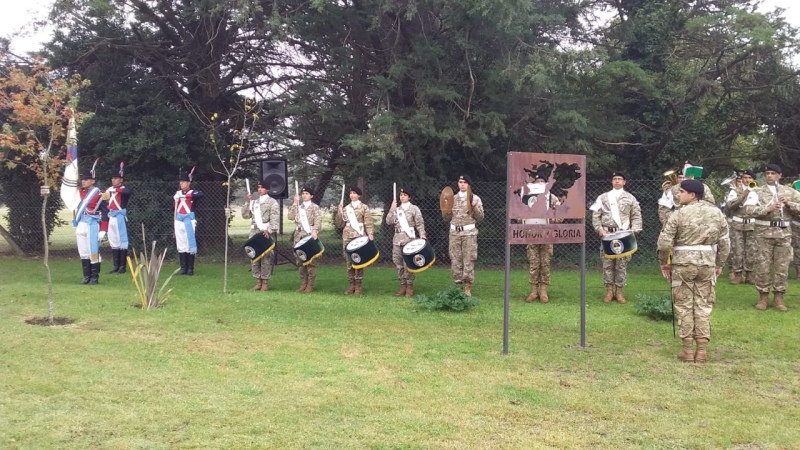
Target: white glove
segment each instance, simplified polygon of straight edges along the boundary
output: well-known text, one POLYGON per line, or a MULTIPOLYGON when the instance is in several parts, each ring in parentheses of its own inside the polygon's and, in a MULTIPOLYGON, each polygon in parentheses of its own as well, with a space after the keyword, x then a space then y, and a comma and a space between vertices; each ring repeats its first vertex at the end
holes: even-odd
POLYGON ((101 242, 105 240, 107 233, 106 231, 100 231, 98 237, 99 238, 99 242, 101 242))

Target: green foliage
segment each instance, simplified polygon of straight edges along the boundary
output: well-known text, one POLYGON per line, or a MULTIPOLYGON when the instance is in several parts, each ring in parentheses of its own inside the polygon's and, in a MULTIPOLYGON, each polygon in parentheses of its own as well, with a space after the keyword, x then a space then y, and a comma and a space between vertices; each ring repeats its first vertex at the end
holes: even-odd
POLYGON ((127 262, 142 310, 147 310, 160 307, 166 302, 172 289, 166 290, 167 286, 173 277, 180 269, 176 269, 164 282, 159 289, 158 285, 160 274, 163 267, 165 258, 167 252, 166 248, 159 256, 156 251, 156 241, 153 241, 151 250, 149 256, 146 250, 137 256, 135 250, 132 251, 133 259, 129 256, 127 262))
POLYGON ((640 293, 636 296, 640 301, 634 305, 637 314, 646 316, 653 320, 668 321, 672 319, 673 312, 672 307, 672 302, 670 296, 666 295, 651 295, 643 293, 640 293))
POLYGON ((479 298, 468 296, 457 286, 450 286, 450 287, 431 296, 423 295, 417 295, 414 300, 414 304, 426 307, 429 311, 437 310, 446 310, 460 312, 479 305, 479 298))

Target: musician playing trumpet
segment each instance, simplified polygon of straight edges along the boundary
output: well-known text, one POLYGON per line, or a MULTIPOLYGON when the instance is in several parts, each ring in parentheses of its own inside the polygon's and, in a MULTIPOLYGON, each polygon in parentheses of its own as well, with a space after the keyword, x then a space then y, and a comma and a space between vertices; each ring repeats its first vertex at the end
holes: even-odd
MULTIPOLYGON (((698 166, 691 160, 687 160, 684 164, 681 174, 678 178, 678 182, 673 184, 670 189, 669 197, 670 201, 666 201, 662 204, 659 200, 659 217, 662 221, 662 226, 673 212, 681 207, 680 203, 677 201, 680 188, 680 183, 685 179, 693 179, 702 176, 703 168, 698 166)), ((704 192, 701 201, 705 201, 713 205, 716 205, 714 197, 709 187, 703 182, 704 192)))
POLYGON ((758 185, 754 182, 755 175, 753 171, 748 170, 739 174, 738 178, 730 185, 731 189, 727 195, 723 204, 723 211, 729 218, 729 233, 731 244, 731 255, 729 262, 730 279, 732 284, 737 285, 743 282, 754 285, 755 281, 753 274, 753 260, 757 251, 756 239, 754 233, 755 228, 754 219, 743 216, 744 212, 742 207, 749 195, 757 195, 751 191, 758 185))

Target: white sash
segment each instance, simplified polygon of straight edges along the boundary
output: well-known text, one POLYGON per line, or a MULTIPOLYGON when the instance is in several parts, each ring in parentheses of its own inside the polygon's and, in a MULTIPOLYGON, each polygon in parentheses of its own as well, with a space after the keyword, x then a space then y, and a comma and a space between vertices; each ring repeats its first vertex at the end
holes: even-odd
POLYGON ((174 198, 177 202, 175 210, 175 214, 187 214, 191 212, 191 211, 186 202, 186 195, 193 191, 189 190, 184 194, 180 190, 175 193, 174 198), (187 211, 184 213, 180 213, 181 210, 187 211))
POLYGON ((311 234, 311 228, 308 219, 306 208, 304 203, 299 205, 298 212, 298 217, 300 221, 301 226, 306 234, 311 234))
POLYGON ((664 207, 671 208, 675 206, 674 201, 674 199, 671 190, 666 190, 662 195, 658 202, 659 205, 664 207))
POLYGON ((354 209, 350 203, 345 209, 347 214, 348 222, 351 228, 355 230, 359 235, 364 236, 364 225, 358 222, 357 218, 356 218, 354 209))
POLYGON ((263 231, 266 229, 266 225, 264 224, 262 216, 261 203, 261 196, 257 199, 251 201, 251 210, 256 225, 259 230, 263 231))
POLYGON ((119 203, 118 202, 115 194, 117 192, 115 188, 110 188, 106 191, 110 194, 109 199, 109 209, 113 209, 119 210, 122 209, 119 203), (112 206, 115 206, 115 208, 112 208, 112 206), (115 189, 112 191, 110 190, 115 189))
POLYGON ((611 211, 612 218, 617 225, 618 229, 626 230, 629 228, 629 224, 627 220, 624 223, 621 218, 618 201, 617 197, 609 193, 608 198, 611 211))
POLYGON ((405 211, 402 207, 398 207, 396 212, 398 223, 400 224, 401 230, 407 234, 410 238, 415 239, 416 235, 414 229, 409 226, 405 211))

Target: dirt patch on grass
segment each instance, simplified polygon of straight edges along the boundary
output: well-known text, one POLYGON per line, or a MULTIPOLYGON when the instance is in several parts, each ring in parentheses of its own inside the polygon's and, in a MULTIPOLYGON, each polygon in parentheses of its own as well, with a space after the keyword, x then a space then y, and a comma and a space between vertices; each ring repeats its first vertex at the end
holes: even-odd
POLYGON ((74 319, 66 317, 54 317, 52 323, 48 317, 36 317, 25 320, 26 323, 31 325, 48 326, 61 326, 73 324, 75 322, 74 319))

